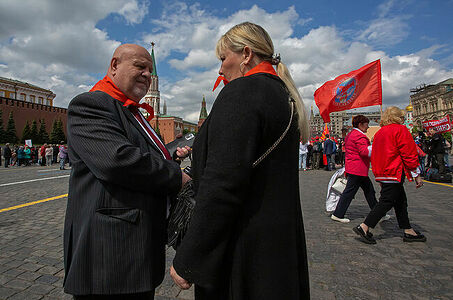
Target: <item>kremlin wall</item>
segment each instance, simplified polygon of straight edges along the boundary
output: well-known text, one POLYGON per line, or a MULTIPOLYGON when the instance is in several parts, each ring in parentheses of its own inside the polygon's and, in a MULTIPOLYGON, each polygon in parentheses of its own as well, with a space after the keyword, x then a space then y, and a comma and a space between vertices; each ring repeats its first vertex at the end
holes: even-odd
POLYGON ((21 81, 0 77, 0 109, 2 112, 3 128, 6 129, 7 124, 10 113, 12 112, 15 123, 17 136, 21 138, 23 129, 27 121, 30 125, 35 119, 39 125, 39 120, 45 119, 47 134, 50 134, 53 122, 57 120, 61 120, 66 134, 67 109, 53 106, 53 100, 56 96, 52 91, 21 81))

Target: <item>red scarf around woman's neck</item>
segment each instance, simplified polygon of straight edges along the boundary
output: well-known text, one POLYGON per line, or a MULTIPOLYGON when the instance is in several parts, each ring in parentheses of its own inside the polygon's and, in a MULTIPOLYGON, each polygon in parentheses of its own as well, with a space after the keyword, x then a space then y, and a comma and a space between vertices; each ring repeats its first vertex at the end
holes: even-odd
POLYGON ((148 122, 154 118, 154 112, 153 108, 149 104, 145 103, 140 104, 134 101, 129 99, 123 92, 121 92, 118 88, 108 76, 105 76, 104 78, 96 83, 90 91, 90 92, 95 91, 101 91, 106 93, 120 102, 124 103, 124 107, 131 105, 145 109, 149 115, 147 119, 148 122))
MULTIPOLYGON (((278 76, 275 70, 270 62, 266 61, 263 61, 257 65, 246 73, 244 76, 249 76, 253 74, 260 73, 265 73, 273 75, 278 76)), ((223 81, 225 86, 226 85, 230 82, 223 77, 224 76, 219 76, 217 79, 213 88, 213 91, 217 88, 221 81, 223 81)))

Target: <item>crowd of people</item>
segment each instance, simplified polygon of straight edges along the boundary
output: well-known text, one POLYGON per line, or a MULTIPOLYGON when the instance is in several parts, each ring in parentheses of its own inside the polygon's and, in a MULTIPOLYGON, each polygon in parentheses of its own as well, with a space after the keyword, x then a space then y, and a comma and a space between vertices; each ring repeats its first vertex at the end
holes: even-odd
POLYGON ((0 165, 2 165, 6 168, 11 167, 24 167, 33 165, 46 166, 50 166, 53 164, 60 163, 60 170, 64 170, 66 165, 69 161, 67 151, 67 147, 63 141, 59 144, 48 144, 46 143, 40 146, 18 145, 11 146, 8 142, 2 147, 0 147, 0 165))
MULTIPOLYGON (((299 169, 305 171, 312 169, 321 169, 323 168, 328 171, 335 170, 336 168, 344 166, 345 153, 344 146, 344 138, 334 137, 327 134, 324 139, 318 136, 314 137, 311 141, 304 143, 301 142, 299 146, 299 169)), ((343 129, 343 132, 347 133, 347 129, 343 129)))
POLYGON ((451 171, 451 167, 449 161, 449 157, 452 153, 452 144, 451 135, 449 140, 442 135, 431 128, 428 132, 422 131, 418 132, 418 134, 414 134, 413 138, 418 147, 419 155, 419 160, 421 167, 422 176, 425 176, 427 171, 430 169, 436 169, 438 173, 443 174, 451 171))
MULTIPOLYGON (((310 142, 304 143, 301 142, 299 146, 299 169, 305 171, 315 169, 324 169, 329 171, 334 170, 345 165, 345 137, 349 130, 348 128, 342 128, 342 137, 334 137, 327 134, 324 140, 318 136, 314 137, 310 142)), ((422 177, 424 177, 429 169, 435 169, 435 172, 444 173, 451 172, 451 167, 449 161, 449 156, 453 154, 452 149, 452 136, 450 135, 449 139, 438 133, 433 128, 428 131, 421 131, 413 134, 413 140, 417 143, 422 177)))

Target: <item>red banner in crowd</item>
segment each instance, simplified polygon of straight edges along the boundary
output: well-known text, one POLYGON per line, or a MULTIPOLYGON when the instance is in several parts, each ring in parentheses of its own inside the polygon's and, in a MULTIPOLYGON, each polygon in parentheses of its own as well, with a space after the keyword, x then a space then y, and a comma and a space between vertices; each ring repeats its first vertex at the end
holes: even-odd
POLYGON ((377 60, 347 74, 340 75, 333 80, 328 81, 315 91, 314 96, 316 104, 325 123, 330 123, 330 118, 329 114, 333 112, 346 110, 354 108, 376 105, 382 105, 381 67, 380 60, 377 60))
POLYGON ((443 118, 438 120, 430 120, 422 122, 424 127, 426 131, 428 131, 432 128, 437 132, 441 133, 450 131, 452 128, 452 124, 448 115, 443 118))
POLYGON ((325 127, 320 138, 321 141, 324 141, 326 139, 326 135, 329 134, 329 130, 327 124, 325 124, 325 127))

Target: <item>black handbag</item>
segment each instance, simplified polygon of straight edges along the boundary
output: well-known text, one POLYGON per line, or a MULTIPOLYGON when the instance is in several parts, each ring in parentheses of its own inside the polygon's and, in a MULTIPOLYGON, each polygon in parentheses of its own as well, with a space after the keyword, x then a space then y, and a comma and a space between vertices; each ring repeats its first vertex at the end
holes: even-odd
MULTIPOLYGON (((193 184, 193 180, 188 180, 184 185, 180 192, 178 194, 175 201, 171 206, 170 213, 167 230, 167 245, 172 247, 176 250, 182 240, 187 230, 192 214, 195 204, 193 184)), ((186 167, 183 171, 187 174, 192 177, 191 171, 191 167, 186 167)))
MULTIPOLYGON (((189 179, 178 194, 175 201, 171 206, 167 230, 167 245, 173 247, 175 251, 180 244, 186 232, 189 225, 195 203, 193 185, 193 181, 189 179)), ((253 163, 252 167, 254 168, 277 146, 287 133, 291 125, 294 112, 294 100, 290 99, 291 107, 291 114, 288 126, 283 133, 272 146, 253 163)), ((183 171, 191 177, 192 177, 191 171, 191 167, 186 167, 183 171)))

